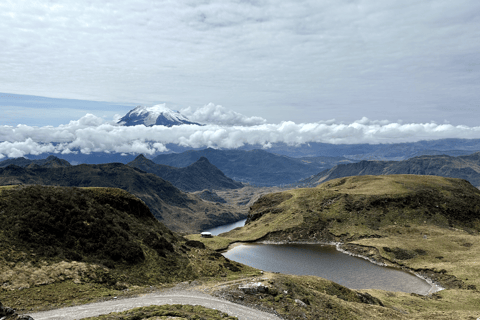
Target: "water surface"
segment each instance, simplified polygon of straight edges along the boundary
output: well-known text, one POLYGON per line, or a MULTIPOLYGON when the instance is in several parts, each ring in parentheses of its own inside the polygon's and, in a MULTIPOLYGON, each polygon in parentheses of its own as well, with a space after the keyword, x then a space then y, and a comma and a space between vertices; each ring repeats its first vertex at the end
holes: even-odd
POLYGON ((254 243, 234 246, 223 255, 229 259, 266 271, 298 275, 314 275, 330 280, 352 289, 380 289, 390 291, 399 291, 411 293, 427 294, 431 287, 427 282, 409 273, 386 267, 379 266, 360 258, 347 255, 336 250, 335 246, 304 244, 267 244, 254 243))
POLYGON ((205 232, 209 232, 213 235, 217 235, 221 233, 227 232, 234 229, 235 228, 244 226, 247 219, 243 219, 233 223, 224 225, 209 229, 202 231, 205 232))

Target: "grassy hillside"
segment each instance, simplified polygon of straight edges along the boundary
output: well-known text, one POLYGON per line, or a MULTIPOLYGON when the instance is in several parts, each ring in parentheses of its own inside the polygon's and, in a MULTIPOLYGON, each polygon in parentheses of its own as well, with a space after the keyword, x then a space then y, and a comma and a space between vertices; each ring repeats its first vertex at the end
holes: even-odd
POLYGON ((181 191, 170 183, 153 174, 147 173, 135 168, 118 163, 111 163, 100 165, 84 165, 60 167, 44 167, 24 168, 12 165, 0 169, 0 185, 32 184, 77 187, 113 187, 122 189, 133 194, 145 202, 155 217, 174 231, 197 232, 207 228, 233 222, 241 219, 245 216, 235 208, 221 204, 214 204, 202 201, 196 197, 181 191))
POLYGON ((389 176, 360 176, 337 179, 322 184, 315 188, 296 189, 267 195, 259 199, 251 208, 245 228, 232 232, 227 236, 247 240, 252 240, 266 237, 272 239, 285 233, 294 239, 354 240, 372 236, 386 236, 392 233, 392 227, 409 228, 408 226, 435 226, 443 228, 460 228, 472 233, 480 232, 480 191, 464 180, 431 176, 403 175, 393 175, 389 176))
MULTIPOLYGON (((212 248, 224 248, 231 242, 263 240, 278 241, 343 242, 342 248, 393 267, 412 271, 432 279, 447 289, 426 297, 400 293, 391 293, 379 290, 365 290, 372 295, 381 300, 386 307, 402 312, 394 317, 401 319, 476 319, 479 315, 480 290, 480 191, 464 180, 431 176, 401 175, 386 176, 358 176, 332 180, 310 189, 298 189, 267 195, 261 198, 252 206, 246 226, 223 235, 202 241, 212 248)), ((377 315, 378 319, 391 317, 377 315)))
POLYGON ((97 298, 124 294, 137 291, 144 287, 157 286, 205 277, 228 277, 245 270, 241 265, 229 262, 219 254, 203 247, 201 243, 190 242, 169 230, 153 216, 144 202, 123 190, 110 188, 80 188, 33 186, 13 186, 0 188, 0 276, 0 301, 9 307, 24 309, 90 301, 97 298))

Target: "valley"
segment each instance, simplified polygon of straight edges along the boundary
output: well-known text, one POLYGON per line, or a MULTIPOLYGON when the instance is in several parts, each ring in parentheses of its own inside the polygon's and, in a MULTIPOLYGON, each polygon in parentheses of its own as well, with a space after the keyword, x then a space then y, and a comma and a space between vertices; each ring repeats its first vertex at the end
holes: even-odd
MULTIPOLYGON (((75 165, 54 157, 35 162, 21 159, 0 168, 0 180, 3 185, 0 201, 5 222, 2 237, 1 284, 0 301, 23 312, 43 310, 119 298, 127 299, 151 293, 163 293, 183 282, 193 292, 201 292, 272 313, 285 319, 349 318, 408 319, 426 319, 433 313, 435 319, 467 318, 475 316, 479 283, 478 269, 480 218, 480 192, 465 180, 423 175, 362 175, 328 180, 313 188, 262 187, 238 184, 215 167, 205 158, 185 171, 166 168, 180 177, 174 185, 157 175, 164 168, 141 156, 131 164, 75 165), (446 289, 425 295, 369 289, 354 290, 318 277, 272 273, 255 269, 225 258, 219 253, 233 244, 244 242, 285 243, 336 243, 339 250, 394 268, 419 274, 446 289), (245 226, 211 238, 200 238, 199 232, 213 226, 232 222, 247 217, 245 226), (128 214, 139 211, 144 222, 135 222, 128 214), (178 188, 198 182, 199 186, 186 193, 178 188), (221 184, 202 189, 202 181, 221 184), (147 231, 158 224, 158 231, 147 231), (99 225, 111 227, 100 231, 99 225)), ((149 311, 152 315, 173 312, 167 308, 149 311)), ((186 316, 188 307, 178 307, 186 316)))
POLYGON ((56 186, 97 187, 111 187, 120 188, 135 195, 145 202, 156 218, 163 222, 174 231, 183 232, 192 232, 242 219, 247 216, 236 207, 204 201, 193 195, 183 192, 170 183, 153 174, 148 173, 132 167, 118 163, 111 164, 95 165, 60 166, 56 167, 37 166, 23 167, 11 165, 0 169, 0 185, 34 184, 56 186))

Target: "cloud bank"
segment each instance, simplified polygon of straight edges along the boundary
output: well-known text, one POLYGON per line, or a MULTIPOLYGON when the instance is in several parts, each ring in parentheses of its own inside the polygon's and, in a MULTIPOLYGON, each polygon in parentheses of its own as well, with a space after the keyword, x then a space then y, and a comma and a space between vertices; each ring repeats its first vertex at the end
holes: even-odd
MULTIPOLYGON (((319 142, 337 144, 376 143, 395 143, 448 138, 480 138, 480 127, 456 126, 450 124, 424 123, 397 123, 385 121, 373 121, 366 118, 347 124, 331 120, 312 123, 297 123, 288 121, 277 124, 238 125, 234 126, 211 124, 205 126, 187 125, 168 127, 160 126, 146 127, 142 125, 131 127, 121 126, 88 113, 77 121, 70 121, 67 125, 36 127, 24 125, 12 126, 0 126, 0 158, 25 156, 29 154, 36 155, 43 153, 65 153, 79 152, 87 154, 93 152, 137 153, 152 154, 168 151, 166 145, 171 143, 193 148, 211 147, 216 148, 237 148, 247 144, 258 145, 267 148, 273 143, 282 142, 292 146, 310 142, 319 142)), ((217 109, 212 105, 208 105, 205 112, 217 109)), ((225 115, 233 115, 227 111, 225 115)))
POLYGON ((249 117, 234 111, 227 109, 220 105, 216 105, 212 103, 210 103, 200 108, 194 109, 190 107, 185 108, 180 110, 180 113, 185 116, 190 120, 196 122, 206 124, 212 124, 230 126, 240 125, 241 126, 249 126, 260 125, 266 123, 266 119, 256 116, 249 117))

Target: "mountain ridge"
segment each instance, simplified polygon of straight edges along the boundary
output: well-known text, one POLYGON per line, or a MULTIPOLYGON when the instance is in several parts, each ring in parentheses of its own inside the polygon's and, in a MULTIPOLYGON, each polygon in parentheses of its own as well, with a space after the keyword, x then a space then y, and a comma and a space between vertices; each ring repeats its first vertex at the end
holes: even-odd
MULTIPOLYGON (((168 165, 174 165, 178 167, 185 167, 190 165, 202 157, 207 158, 209 162, 219 169, 228 177, 234 180, 261 186, 272 186, 292 183, 317 173, 323 167, 331 167, 330 165, 319 163, 311 163, 307 160, 295 159, 286 156, 273 154, 264 150, 256 149, 248 151, 240 150, 220 150, 208 148, 202 150, 188 151, 181 153, 158 155, 152 159, 153 163, 168 165)), ((337 159, 333 161, 342 161, 337 159)))
POLYGON ((346 164, 341 164, 300 181, 295 185, 300 186, 315 186, 319 184, 333 179, 351 176, 374 175, 409 174, 422 175, 432 175, 446 177, 465 179, 477 187, 480 187, 480 151, 469 155, 453 157, 447 155, 433 156, 427 155, 416 157, 401 161, 361 161, 356 163, 346 164))
POLYGON ((31 168, 12 165, 0 168, 0 185, 28 185, 32 184, 41 185, 76 187, 113 187, 122 189, 133 194, 145 202, 156 218, 175 231, 192 232, 197 232, 207 228, 229 223, 242 219, 244 214, 229 206, 205 202, 193 195, 184 193, 169 182, 153 174, 119 163, 110 163, 98 165, 83 165, 60 167, 37 167, 31 168))
POLYGON ((126 164, 129 166, 134 167, 149 173, 152 173, 170 182, 178 188, 184 191, 190 192, 195 191, 200 191, 206 189, 235 189, 242 188, 243 184, 235 181, 225 176, 223 172, 209 162, 207 158, 202 157, 192 164, 183 168, 179 168, 155 163, 141 154, 135 160, 126 164))

